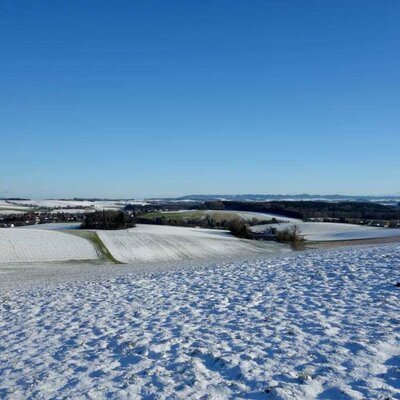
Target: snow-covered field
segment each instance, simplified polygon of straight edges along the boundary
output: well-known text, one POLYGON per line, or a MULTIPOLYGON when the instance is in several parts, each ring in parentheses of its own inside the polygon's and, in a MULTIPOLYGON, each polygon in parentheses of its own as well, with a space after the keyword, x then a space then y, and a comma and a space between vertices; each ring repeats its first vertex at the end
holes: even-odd
POLYGON ((93 212, 96 210, 92 209, 83 209, 65 208, 56 208, 49 213, 54 214, 59 214, 63 213, 68 214, 83 214, 89 212, 93 212))
POLYGON ((28 200, 15 200, 11 202, 16 205, 40 207, 53 208, 78 207, 89 207, 94 203, 90 201, 70 200, 37 200, 32 199, 28 200))
POLYGON ((301 220, 287 217, 280 215, 268 213, 264 213, 248 211, 226 210, 179 210, 177 211, 162 211, 163 214, 167 214, 169 213, 176 214, 177 212, 182 213, 191 213, 195 212, 196 213, 201 212, 205 215, 222 214, 236 215, 241 218, 248 221, 254 218, 260 220, 267 220, 275 218, 275 219, 286 222, 298 222, 298 221, 302 222, 301 220))
POLYGON ((5 216, 9 215, 22 214, 28 211, 24 211, 13 209, 4 209, 0 207, 0 216, 5 215, 5 216))
POLYGON ((267 213, 263 213, 247 211, 225 210, 208 210, 204 212, 208 214, 218 213, 216 214, 224 213, 231 214, 235 214, 240 217, 246 220, 251 220, 254 218, 261 220, 267 220, 275 218, 275 219, 286 222, 297 222, 302 220, 300 220, 288 217, 282 215, 267 213))
POLYGON ((299 228, 300 233, 303 234, 306 239, 312 241, 326 241, 347 240, 366 239, 385 238, 400 237, 400 229, 396 229, 382 228, 358 225, 337 223, 315 222, 304 222, 298 221, 294 223, 263 225, 252 227, 253 232, 259 232, 268 231, 271 227, 275 227, 278 229, 290 228, 295 225, 299 228))
POLYGON ((18 226, 13 229, 40 229, 48 231, 59 231, 75 229, 79 229, 79 227, 83 224, 80 222, 50 222, 46 224, 27 225, 23 226, 18 226))
POLYGON ((400 245, 378 247, 302 253, 298 255, 237 263, 217 263, 171 272, 162 272, 142 275, 132 274, 108 278, 101 277, 81 282, 66 282, 55 287, 0 293, 0 399, 42 399, 63 398, 86 399, 323 399, 400 399, 400 289, 394 285, 400 280, 400 245))
POLYGON ((98 255, 96 250, 92 244, 88 240, 59 232, 35 229, 16 229, 9 228, 7 229, 0 229, 0 263, 29 262, 81 260, 97 259, 98 255))
POLYGON ((3 200, 0 200, 0 215, 4 215, 17 214, 29 211, 28 207, 12 204, 7 201, 3 200))
POLYGON ((47 223, 41 224, 29 225, 13 228, 14 229, 25 229, 46 230, 66 230, 77 229, 81 226, 81 222, 57 222, 53 223, 47 223))
POLYGON ((225 231, 152 225, 139 225, 132 229, 121 231, 98 231, 99 236, 112 255, 118 260, 125 263, 144 262, 154 262, 217 258, 224 257, 241 257, 260 254, 289 252, 289 247, 274 243, 266 243, 237 239, 225 231))
POLYGON ((41 200, 36 200, 33 199, 29 200, 15 200, 7 202, 8 205, 12 205, 20 207, 42 207, 47 208, 62 209, 78 207, 90 209, 90 208, 95 209, 101 210, 106 209, 119 209, 123 208, 127 204, 138 204, 143 205, 148 204, 144 201, 128 200, 119 201, 107 200, 99 200, 95 201, 85 200, 53 200, 49 199, 41 200))
POLYGON ((21 206, 18 206, 14 204, 7 200, 0 200, 0 208, 21 208, 21 206))

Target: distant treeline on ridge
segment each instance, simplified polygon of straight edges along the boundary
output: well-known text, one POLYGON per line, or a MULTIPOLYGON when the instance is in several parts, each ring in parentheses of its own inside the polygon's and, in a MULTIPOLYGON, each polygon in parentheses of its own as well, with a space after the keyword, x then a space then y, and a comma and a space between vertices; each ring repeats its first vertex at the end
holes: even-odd
POLYGON ((336 202, 314 201, 282 201, 260 202, 222 201, 212 201, 203 203, 206 209, 246 211, 261 212, 286 216, 305 220, 318 218, 320 219, 357 220, 400 220, 400 206, 387 206, 375 203, 367 202, 336 202))

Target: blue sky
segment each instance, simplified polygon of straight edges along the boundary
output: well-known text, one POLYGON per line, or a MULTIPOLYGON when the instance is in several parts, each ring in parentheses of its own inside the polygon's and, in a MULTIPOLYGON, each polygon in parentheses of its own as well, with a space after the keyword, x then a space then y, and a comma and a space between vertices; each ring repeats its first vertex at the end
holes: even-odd
POLYGON ((170 196, 193 193, 324 193, 373 194, 400 192, 400 1, 336 0, 164 1, 43 0, 38 2, 13 0, 0 2, 0 196, 55 197, 90 196, 113 197, 170 196))

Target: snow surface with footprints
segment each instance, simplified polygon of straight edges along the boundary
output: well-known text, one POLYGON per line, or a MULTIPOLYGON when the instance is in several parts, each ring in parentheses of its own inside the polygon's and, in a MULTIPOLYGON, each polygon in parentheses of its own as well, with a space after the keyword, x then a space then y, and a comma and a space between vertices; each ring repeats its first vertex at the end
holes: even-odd
POLYGON ((108 278, 100 277, 81 282, 66 282, 58 286, 0 293, 0 399, 42 399, 59 398, 94 399, 322 399, 400 399, 400 290, 395 283, 400 280, 400 245, 387 245, 368 248, 308 252, 256 261, 212 263, 201 267, 139 275, 131 274, 108 278))

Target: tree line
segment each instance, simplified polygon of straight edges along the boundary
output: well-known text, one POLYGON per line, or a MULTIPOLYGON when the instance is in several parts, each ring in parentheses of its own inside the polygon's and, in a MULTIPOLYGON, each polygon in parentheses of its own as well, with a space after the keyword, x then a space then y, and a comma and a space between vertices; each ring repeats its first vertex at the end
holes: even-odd
POLYGON ((135 226, 135 219, 122 211, 103 210, 85 214, 83 222, 80 228, 85 229, 115 230, 131 228, 135 226))
POLYGON ((261 212, 286 216, 286 217, 297 218, 305 220, 314 219, 338 220, 342 222, 346 222, 350 220, 400 220, 400 206, 386 206, 378 203, 362 202, 338 202, 338 203, 318 201, 282 201, 260 202, 222 201, 213 201, 211 202, 205 202, 204 205, 207 209, 228 210, 261 212))

